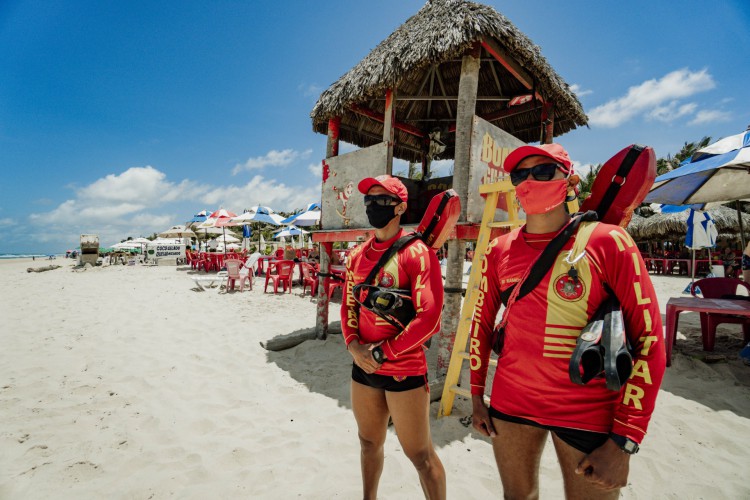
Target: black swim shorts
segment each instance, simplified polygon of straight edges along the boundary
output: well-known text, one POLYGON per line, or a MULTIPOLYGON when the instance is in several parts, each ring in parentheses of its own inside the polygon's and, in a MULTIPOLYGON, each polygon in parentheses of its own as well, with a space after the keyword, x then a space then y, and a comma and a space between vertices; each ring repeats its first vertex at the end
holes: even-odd
POLYGON ((505 414, 491 407, 490 406, 489 411, 491 417, 496 419, 519 424, 528 425, 548 430, 554 433, 564 442, 574 448, 584 453, 588 454, 603 445, 609 437, 608 434, 582 430, 542 425, 531 420, 526 419, 505 414))
POLYGON ((741 265, 742 270, 750 270, 750 256, 743 254, 742 257, 742 261, 741 265))
POLYGON ((354 381, 367 386, 391 392, 403 392, 427 385, 427 375, 399 377, 374 374, 368 374, 355 364, 353 364, 352 373, 352 378, 354 381))

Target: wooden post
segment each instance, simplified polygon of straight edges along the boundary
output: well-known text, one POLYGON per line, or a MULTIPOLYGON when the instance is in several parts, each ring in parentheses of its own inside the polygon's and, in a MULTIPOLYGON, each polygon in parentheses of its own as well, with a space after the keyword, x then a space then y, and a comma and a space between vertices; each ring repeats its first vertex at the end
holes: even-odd
POLYGON ((386 92, 384 119, 383 142, 385 142, 387 146, 386 169, 387 174, 392 175, 393 157, 393 149, 395 137, 395 131, 394 127, 395 119, 395 105, 396 95, 395 90, 389 88, 386 92))
MULTIPOLYGON (((463 56, 458 95, 453 188, 458 194, 462 203, 460 221, 465 221, 467 213, 471 139, 473 118, 475 113, 480 63, 480 46, 475 45, 463 56)), ((448 243, 447 265, 445 286, 446 290, 441 332, 438 339, 438 353, 436 371, 436 378, 444 378, 447 373, 460 317, 462 295, 457 291, 462 288, 463 266, 465 255, 465 240, 451 239, 448 243)))
POLYGON ((553 102, 549 101, 544 104, 543 109, 542 118, 544 127, 543 138, 543 144, 550 144, 553 142, 554 132, 554 115, 555 107, 553 102))
MULTIPOLYGON (((325 277, 319 285, 318 290, 317 312, 316 319, 316 337, 322 340, 326 339, 328 332, 328 308, 329 310, 328 285, 329 279, 325 277)), ((339 144, 340 117, 335 117, 329 120, 328 129, 328 136, 326 152, 326 158, 338 156, 339 144)), ((320 243, 320 272, 326 275, 329 271, 329 263, 332 250, 332 243, 320 243)))

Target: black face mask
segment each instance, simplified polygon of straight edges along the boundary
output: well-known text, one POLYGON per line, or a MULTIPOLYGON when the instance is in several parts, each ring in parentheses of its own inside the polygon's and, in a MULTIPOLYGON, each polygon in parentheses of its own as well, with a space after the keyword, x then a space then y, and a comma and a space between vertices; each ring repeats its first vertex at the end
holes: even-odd
POLYGON ((397 205, 381 206, 374 203, 366 207, 366 212, 369 222, 374 228, 381 229, 388 225, 389 222, 396 216, 395 209, 397 205))

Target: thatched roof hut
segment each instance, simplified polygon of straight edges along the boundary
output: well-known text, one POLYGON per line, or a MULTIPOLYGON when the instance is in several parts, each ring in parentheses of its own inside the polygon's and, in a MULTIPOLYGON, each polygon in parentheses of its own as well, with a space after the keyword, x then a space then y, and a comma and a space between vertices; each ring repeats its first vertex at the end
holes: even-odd
MULTIPOLYGON (((626 230, 637 241, 643 241, 666 240, 678 238, 684 239, 687 232, 687 221, 691 210, 687 210, 677 213, 658 213, 648 217, 644 217, 634 214, 626 230)), ((739 232, 739 225, 736 210, 723 206, 719 206, 706 211, 713 218, 720 237, 725 238, 737 237, 739 232)), ((746 233, 750 230, 750 214, 742 213, 743 227, 746 233)))
POLYGON ((329 118, 340 117, 340 139, 360 147, 365 147, 382 142, 386 89, 396 89, 396 116, 403 126, 397 127, 393 156, 410 161, 422 161, 427 133, 439 130, 447 147, 439 158, 454 158, 455 124, 463 53, 475 46, 479 49, 481 64, 478 83, 476 114, 525 142, 539 142, 545 114, 549 110, 554 123, 553 135, 558 136, 587 123, 587 118, 579 101, 568 85, 550 66, 537 46, 505 17, 491 7, 463 0, 432 0, 369 53, 366 57, 323 92, 311 113, 314 131, 327 134, 329 118), (511 99, 534 95, 530 102, 518 104, 511 99))

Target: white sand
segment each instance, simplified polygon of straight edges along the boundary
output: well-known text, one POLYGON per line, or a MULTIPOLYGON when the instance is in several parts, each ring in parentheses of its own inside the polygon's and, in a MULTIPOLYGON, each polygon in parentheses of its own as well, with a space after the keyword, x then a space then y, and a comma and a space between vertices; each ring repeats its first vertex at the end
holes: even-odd
MULTIPOLYGON (((0 261, 0 499, 163 498, 360 498, 359 446, 348 394, 350 359, 338 334, 281 352, 267 352, 258 342, 315 325, 315 304, 295 286, 293 295, 262 294, 262 277, 250 293, 196 292, 186 267, 112 267, 73 272, 71 260, 35 261, 0 261), (27 274, 26 268, 52 264, 64 265, 60 270, 27 274)), ((716 353, 727 355, 728 361, 709 365, 700 361, 698 319, 683 315, 674 363, 667 373, 643 450, 631 460, 630 485, 623 491, 626 498, 750 498, 750 370, 735 359, 742 342, 739 326, 720 327, 716 353)), ((471 407, 460 399, 451 417, 433 421, 434 440, 447 471, 449 497, 477 499, 502 497, 490 443, 460 423, 471 407)), ((391 431, 386 443, 386 462, 380 489, 381 499, 421 499, 417 476, 391 431)), ((542 461, 542 498, 561 498, 561 478, 549 444, 542 461)), ((689 279, 655 277, 662 313, 668 297, 679 295, 689 279)), ((338 303, 331 305, 331 320, 337 320, 338 303)))

